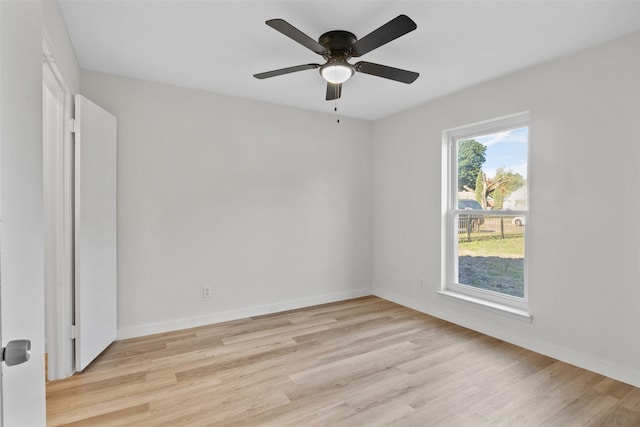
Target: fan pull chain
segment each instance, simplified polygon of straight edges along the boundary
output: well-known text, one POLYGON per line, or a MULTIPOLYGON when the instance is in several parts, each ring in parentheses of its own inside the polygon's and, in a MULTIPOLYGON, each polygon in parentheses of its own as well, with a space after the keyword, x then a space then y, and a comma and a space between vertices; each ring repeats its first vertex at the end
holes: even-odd
POLYGON ((339 123, 340 123, 340 119, 337 106, 337 100, 338 99, 334 100, 334 110, 336 113, 336 122, 339 123))

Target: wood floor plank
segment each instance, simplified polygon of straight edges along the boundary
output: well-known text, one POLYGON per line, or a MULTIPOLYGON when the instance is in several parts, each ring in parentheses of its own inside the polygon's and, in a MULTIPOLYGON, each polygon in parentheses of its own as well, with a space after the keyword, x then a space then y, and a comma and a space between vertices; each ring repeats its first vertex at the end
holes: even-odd
POLYGON ((389 369, 398 362, 402 362, 408 357, 412 357, 411 350, 418 347, 410 342, 403 342, 363 353, 353 356, 317 366, 313 368, 292 374, 288 377, 296 384, 303 384, 306 386, 320 386, 327 383, 339 384, 362 376, 366 376, 381 370, 389 369))
POLYGON ((148 413, 148 404, 141 405, 133 406, 127 408, 105 413, 65 424, 66 427, 97 426, 97 425, 104 426, 121 426, 132 425, 135 419, 140 419, 140 415, 148 413))
POLYGON ((621 400, 621 404, 626 408, 632 410, 638 410, 640 407, 640 388, 633 387, 621 400))
POLYGON ((640 389, 567 364, 375 297, 362 298, 115 342, 83 372, 65 380, 47 382, 47 418, 49 426, 350 426, 584 426, 640 426, 640 389))

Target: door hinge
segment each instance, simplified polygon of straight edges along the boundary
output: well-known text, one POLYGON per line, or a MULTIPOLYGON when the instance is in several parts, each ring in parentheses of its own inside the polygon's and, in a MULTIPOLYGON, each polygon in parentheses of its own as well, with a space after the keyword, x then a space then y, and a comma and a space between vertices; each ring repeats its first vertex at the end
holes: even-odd
POLYGON ((77 326, 75 325, 71 325, 69 331, 69 339, 76 339, 77 337, 77 326))
POLYGON ((77 121, 74 119, 72 118, 67 120, 67 132, 74 133, 76 132, 77 128, 77 121))

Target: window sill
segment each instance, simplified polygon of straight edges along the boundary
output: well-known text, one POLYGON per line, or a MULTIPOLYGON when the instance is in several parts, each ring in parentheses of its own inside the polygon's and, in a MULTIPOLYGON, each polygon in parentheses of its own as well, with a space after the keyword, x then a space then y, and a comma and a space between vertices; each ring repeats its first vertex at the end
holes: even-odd
POLYGON ((531 323, 533 319, 533 317, 528 311, 520 309, 474 297, 463 294, 450 291, 438 291, 438 294, 449 299, 469 305, 478 306, 487 310, 519 320, 524 322, 531 323))

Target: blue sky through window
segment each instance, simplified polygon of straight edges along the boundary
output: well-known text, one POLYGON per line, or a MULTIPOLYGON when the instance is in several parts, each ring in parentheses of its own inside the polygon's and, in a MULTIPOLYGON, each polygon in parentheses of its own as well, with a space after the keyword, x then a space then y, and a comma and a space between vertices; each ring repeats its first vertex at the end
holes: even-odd
POLYGON ((474 139, 487 147, 486 156, 486 160, 482 169, 489 178, 495 177, 496 168, 503 167, 512 171, 520 174, 527 179, 528 127, 523 127, 472 138, 474 139))

